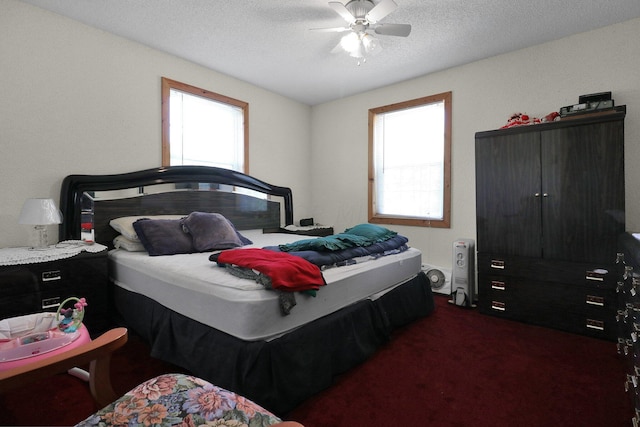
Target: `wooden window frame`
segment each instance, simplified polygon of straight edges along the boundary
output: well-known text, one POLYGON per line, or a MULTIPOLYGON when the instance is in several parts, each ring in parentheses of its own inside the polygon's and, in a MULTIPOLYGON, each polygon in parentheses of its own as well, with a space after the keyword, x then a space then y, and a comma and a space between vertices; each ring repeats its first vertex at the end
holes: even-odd
POLYGON ((161 78, 162 94, 161 92, 162 113, 162 166, 170 166, 170 92, 172 89, 198 96, 217 102, 227 104, 242 109, 244 118, 243 129, 244 134, 243 161, 243 172, 249 174, 249 104, 246 102, 180 82, 163 77, 161 78))
POLYGON ((451 224, 451 143, 452 109, 451 103, 452 97, 452 91, 442 93, 384 106, 370 109, 368 115, 369 168, 368 173, 368 219, 370 223, 402 225, 441 228, 450 228, 451 224), (443 210, 443 219, 437 219, 377 214, 375 207, 376 202, 375 181, 374 131, 376 115, 415 107, 444 101, 445 114, 444 133, 444 145, 443 210))

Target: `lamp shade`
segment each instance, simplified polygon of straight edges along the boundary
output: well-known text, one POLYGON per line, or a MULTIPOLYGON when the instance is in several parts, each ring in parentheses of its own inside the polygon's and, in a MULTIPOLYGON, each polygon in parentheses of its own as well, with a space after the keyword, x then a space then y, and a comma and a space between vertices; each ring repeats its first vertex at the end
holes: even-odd
POLYGON ((22 208, 19 218, 19 224, 39 225, 60 224, 62 221, 62 216, 52 199, 42 198, 34 198, 32 199, 27 199, 22 208))

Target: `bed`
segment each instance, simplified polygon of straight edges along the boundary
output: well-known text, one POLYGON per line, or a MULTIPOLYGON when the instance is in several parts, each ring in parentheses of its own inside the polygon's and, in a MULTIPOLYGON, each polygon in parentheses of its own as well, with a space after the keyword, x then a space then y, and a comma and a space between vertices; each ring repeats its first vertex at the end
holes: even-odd
MULTIPOLYGON (((144 251, 126 250, 116 242, 124 236, 111 225, 115 219, 170 215, 180 219, 199 213, 221 216, 230 222, 243 244, 240 250, 253 249, 262 254, 268 246, 269 253, 291 248, 312 237, 279 231, 293 224, 293 200, 290 188, 272 185, 247 175, 223 169, 197 166, 177 166, 110 175, 71 175, 65 178, 61 187, 60 204, 65 218, 60 228, 60 239, 75 240, 87 236, 109 247, 113 309, 121 322, 148 342, 153 356, 179 366, 197 376, 248 398, 279 415, 284 415, 300 403, 330 385, 336 376, 363 362, 389 339, 394 329, 430 314, 435 309, 429 281, 421 271, 421 252, 407 244, 400 249, 364 254, 320 268, 323 284, 314 289, 292 292, 265 288, 264 284, 232 274, 210 251, 153 256, 144 251)), ((290 252, 296 260, 305 250, 290 252)))

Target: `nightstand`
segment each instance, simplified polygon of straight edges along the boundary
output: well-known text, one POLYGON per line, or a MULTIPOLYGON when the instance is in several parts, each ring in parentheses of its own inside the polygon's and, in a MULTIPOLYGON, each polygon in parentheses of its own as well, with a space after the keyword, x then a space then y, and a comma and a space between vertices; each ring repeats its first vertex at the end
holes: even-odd
MULTIPOLYGON (((47 250, 34 252, 35 259, 7 260, 12 249, 0 249, 0 273, 0 317, 7 318, 46 311, 55 312, 61 303, 69 297, 85 298, 88 304, 83 322, 93 337, 109 329, 108 276, 108 267, 107 250, 97 247, 91 252, 77 250, 77 254, 56 259, 48 260, 49 256, 43 256, 47 250)), ((28 256, 28 252, 22 251, 23 256, 28 256)))

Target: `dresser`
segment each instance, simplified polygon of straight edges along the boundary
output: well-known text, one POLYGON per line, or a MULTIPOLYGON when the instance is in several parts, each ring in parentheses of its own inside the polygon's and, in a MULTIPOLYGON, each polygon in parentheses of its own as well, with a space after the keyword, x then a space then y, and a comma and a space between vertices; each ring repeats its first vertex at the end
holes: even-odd
POLYGON ((0 250, 0 261, 5 261, 0 267, 0 319, 46 311, 56 312, 61 304, 69 297, 85 298, 88 304, 83 322, 93 337, 109 329, 108 276, 108 268, 107 249, 94 252, 80 251, 76 254, 67 253, 59 256, 41 251, 34 252, 33 258, 29 258, 29 254, 26 250, 21 254, 7 262, 8 253, 17 253, 8 249, 0 250))
POLYGON ((632 422, 634 426, 640 425, 640 233, 625 233, 620 238, 619 244, 620 264, 618 270, 618 285, 616 290, 618 303, 616 318, 618 330, 617 339, 617 349, 625 366, 626 377, 624 387, 630 398, 633 405, 634 411, 632 422))
POLYGON ((622 106, 608 113, 536 125, 476 133, 476 187, 478 294, 478 307, 482 313, 596 337, 614 340, 616 335, 616 310, 615 291, 617 280, 614 270, 618 238, 624 231, 624 120, 626 108, 622 106))

